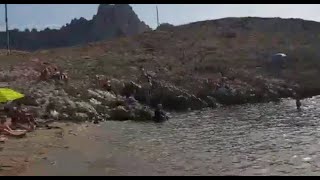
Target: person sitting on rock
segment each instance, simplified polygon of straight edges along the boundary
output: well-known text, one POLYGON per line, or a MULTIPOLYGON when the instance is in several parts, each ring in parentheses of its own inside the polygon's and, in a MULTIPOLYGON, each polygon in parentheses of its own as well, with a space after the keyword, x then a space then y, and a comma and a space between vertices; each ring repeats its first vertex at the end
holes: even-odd
POLYGON ((106 91, 111 92, 112 92, 112 89, 111 82, 108 78, 105 83, 104 82, 103 87, 106 91))
POLYGON ((163 104, 158 104, 157 107, 154 112, 154 116, 153 118, 155 122, 162 122, 168 120, 168 117, 163 110, 162 105, 163 104))
POLYGON ((133 94, 129 95, 127 95, 126 98, 126 104, 129 109, 130 109, 134 108, 137 103, 137 100, 135 99, 133 94))
POLYGON ((51 76, 50 78, 56 80, 61 80, 60 71, 54 71, 51 76))
POLYGON ((101 89, 105 90, 109 92, 112 92, 111 80, 107 78, 106 78, 103 76, 97 75, 95 76, 96 80, 96 86, 97 84, 98 88, 103 88, 101 89))
POLYGON ((1 117, 0 122, 0 135, 8 135, 17 137, 21 137, 26 135, 27 131, 25 130, 15 130, 11 129, 12 122, 10 121, 8 121, 8 119, 4 117, 1 117))
POLYGON ((46 81, 49 77, 49 72, 48 68, 44 68, 40 73, 40 75, 39 80, 44 81, 46 81))
POLYGON ((56 71, 52 74, 51 79, 53 79, 57 81, 63 81, 67 82, 68 81, 68 77, 66 73, 60 71, 56 71))
POLYGON ((35 121, 34 117, 29 113, 22 109, 21 103, 20 102, 16 102, 16 106, 12 107, 13 106, 6 106, 4 109, 4 110, 8 115, 11 119, 11 128, 15 129, 18 128, 23 129, 29 131, 33 131, 36 127, 37 123, 35 121))

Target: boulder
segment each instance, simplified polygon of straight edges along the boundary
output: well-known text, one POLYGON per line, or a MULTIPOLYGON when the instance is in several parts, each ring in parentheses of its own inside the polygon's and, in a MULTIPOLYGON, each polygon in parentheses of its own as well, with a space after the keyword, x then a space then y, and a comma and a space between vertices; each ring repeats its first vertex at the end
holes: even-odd
POLYGON ((61 119, 62 119, 66 120, 70 118, 70 116, 66 113, 62 113, 61 115, 61 119))
POLYGON ((88 92, 89 97, 100 99, 103 99, 104 97, 102 95, 97 92, 93 90, 89 89, 88 92))
POLYGON ((149 108, 145 106, 139 105, 137 106, 132 110, 134 115, 134 120, 137 121, 151 121, 153 117, 153 111, 149 108))
POLYGON ((73 118, 74 120, 81 121, 85 121, 89 119, 89 116, 85 113, 76 112, 74 117, 73 118))
POLYGON ((122 88, 121 95, 124 96, 129 96, 133 94, 137 94, 136 93, 141 91, 142 86, 132 81, 128 82, 127 81, 124 85, 123 90, 122 88))
POLYGON ((113 93, 112 93, 108 91, 96 90, 96 92, 100 94, 103 98, 103 99, 107 101, 111 101, 117 98, 116 97, 113 93))
POLYGON ((120 105, 125 105, 124 99, 115 95, 114 94, 107 91, 95 90, 88 90, 89 98, 91 98, 90 100, 91 104, 100 104, 101 101, 101 105, 108 106, 112 108, 116 107, 120 105), (92 99, 96 99, 98 101, 96 101, 92 99))
POLYGON ((128 120, 133 119, 133 117, 132 113, 123 106, 119 106, 110 110, 110 120, 128 120))
POLYGON ((36 98, 31 95, 26 95, 26 96, 20 99, 19 99, 15 101, 19 102, 24 105, 29 106, 39 106, 40 104, 39 100, 38 102, 36 98))
POLYGON ((114 93, 117 94, 121 94, 121 93, 122 90, 125 86, 124 82, 117 79, 111 78, 110 81, 111 88, 114 93))
POLYGON ((94 120, 100 121, 104 121, 110 119, 110 115, 108 114, 101 114, 101 115, 94 117, 94 120))
POLYGON ((112 109, 113 108, 117 107, 118 106, 126 106, 126 104, 125 99, 121 97, 116 97, 118 98, 113 101, 106 102, 105 101, 102 105, 106 106, 112 109))
POLYGON ((103 103, 93 98, 92 98, 89 100, 92 105, 95 106, 100 105, 103 103))
POLYGON ((101 105, 96 105, 95 108, 99 115, 100 114, 108 114, 110 110, 110 107, 109 106, 105 106, 100 104, 101 105))
POLYGON ((75 103, 77 107, 77 111, 79 112, 88 114, 91 117, 93 117, 99 114, 97 112, 96 110, 92 105, 86 102, 82 101, 77 101, 79 102, 75 102, 75 103))
POLYGON ((108 101, 112 101, 117 98, 116 97, 113 93, 107 91, 97 90, 93 90, 89 89, 88 92, 88 96, 92 98, 95 98, 101 100, 108 101))
POLYGON ((237 104, 241 104, 245 103, 252 98, 253 93, 249 93, 246 91, 235 89, 228 89, 224 87, 217 89, 213 96, 220 104, 227 105, 237 104))
POLYGON ((55 110, 50 110, 50 117, 54 119, 58 119, 60 114, 60 113, 55 110))
POLYGON ((218 107, 218 103, 216 99, 214 97, 210 96, 206 96, 203 100, 208 104, 208 107, 214 108, 218 107))
POLYGON ((40 117, 45 113, 41 107, 39 106, 35 107, 37 106, 29 106, 27 107, 28 111, 29 112, 35 117, 40 117))
POLYGON ((73 110, 77 108, 77 106, 75 102, 68 97, 66 97, 64 98, 65 104, 66 105, 68 110, 73 110))
POLYGON ((69 95, 62 89, 56 89, 52 91, 52 94, 55 96, 65 97, 69 95))
MULTIPOLYGON (((193 110, 201 109, 208 106, 208 104, 199 98, 194 95, 186 91, 185 89, 179 88, 168 83, 159 82, 155 82, 154 85, 153 89, 151 91, 151 99, 150 97, 151 106, 155 107, 158 105, 157 104, 161 103, 165 109, 171 110, 184 111, 189 109, 190 108, 193 110)), ((136 98, 141 102, 142 97, 141 95, 136 98)), ((145 94, 146 98, 147 94, 145 94)))

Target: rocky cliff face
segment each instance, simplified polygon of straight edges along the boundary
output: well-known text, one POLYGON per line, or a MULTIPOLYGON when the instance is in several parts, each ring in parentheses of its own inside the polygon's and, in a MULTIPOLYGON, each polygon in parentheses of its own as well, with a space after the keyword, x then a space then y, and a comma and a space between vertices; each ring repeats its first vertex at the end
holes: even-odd
MULTIPOLYGON (((75 19, 58 30, 46 29, 38 32, 37 30, 27 31, 22 32, 17 30, 10 30, 11 40, 10 42, 12 49, 27 50, 33 50, 63 47, 78 45, 101 40, 107 40, 118 37, 135 35, 151 29, 145 23, 141 21, 135 13, 130 5, 126 4, 113 5, 101 4, 98 8, 97 14, 90 20, 86 20, 85 18, 75 19)), ((6 48, 6 36, 5 32, 0 32, 0 48, 6 48)))

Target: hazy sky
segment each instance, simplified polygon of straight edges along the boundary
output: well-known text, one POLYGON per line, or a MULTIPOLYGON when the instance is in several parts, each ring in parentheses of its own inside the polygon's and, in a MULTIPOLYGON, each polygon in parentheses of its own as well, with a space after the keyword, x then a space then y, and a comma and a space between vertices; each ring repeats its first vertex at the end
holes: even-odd
MULTIPOLYGON (((212 19, 216 19, 226 17, 239 17, 248 16, 269 17, 300 18, 310 20, 320 21, 320 4, 269 4, 265 5, 261 4, 159 4, 158 6, 159 10, 160 22, 167 22, 175 25, 184 24, 191 22, 212 19)), ((56 28, 70 22, 74 18, 84 17, 87 19, 91 19, 94 14, 96 13, 98 5, 96 4, 74 4, 70 5, 66 4, 9 4, 8 7, 9 29, 16 28, 22 29, 35 27, 38 29, 43 29, 46 27, 56 28)), ((131 4, 134 10, 141 20, 145 21, 150 27, 155 28, 156 24, 155 4, 131 4)), ((4 30, 4 5, 0 3, 0 30, 4 30)))

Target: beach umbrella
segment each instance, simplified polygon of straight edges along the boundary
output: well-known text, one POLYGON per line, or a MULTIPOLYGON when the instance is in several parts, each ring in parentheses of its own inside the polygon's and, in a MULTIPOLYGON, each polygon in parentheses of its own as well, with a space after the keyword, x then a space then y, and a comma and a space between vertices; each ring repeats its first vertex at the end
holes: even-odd
POLYGON ((7 88, 0 88, 0 103, 5 102, 11 101, 25 97, 24 96, 24 95, 11 89, 7 88))

